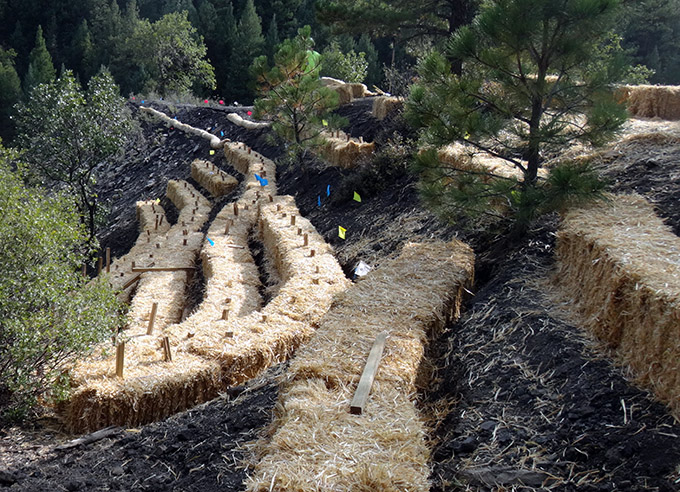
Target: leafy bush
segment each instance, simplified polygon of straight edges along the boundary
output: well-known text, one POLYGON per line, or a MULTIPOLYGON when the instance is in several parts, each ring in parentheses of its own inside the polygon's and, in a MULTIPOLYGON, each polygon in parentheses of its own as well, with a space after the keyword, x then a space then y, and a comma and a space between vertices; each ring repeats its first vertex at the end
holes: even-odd
POLYGON ((66 383, 62 375, 64 365, 110 334, 121 324, 120 304, 106 282, 96 281, 87 284, 78 272, 86 257, 82 252, 87 236, 72 200, 65 195, 47 196, 41 190, 28 188, 10 167, 17 155, 0 147, 0 301, 0 418, 7 419, 22 417, 40 398, 59 397, 66 383))
POLYGON ((356 53, 353 49, 347 53, 343 53, 340 48, 338 43, 334 41, 322 52, 322 61, 321 74, 327 76, 340 79, 349 83, 361 83, 366 79, 368 68, 368 63, 363 52, 356 53))

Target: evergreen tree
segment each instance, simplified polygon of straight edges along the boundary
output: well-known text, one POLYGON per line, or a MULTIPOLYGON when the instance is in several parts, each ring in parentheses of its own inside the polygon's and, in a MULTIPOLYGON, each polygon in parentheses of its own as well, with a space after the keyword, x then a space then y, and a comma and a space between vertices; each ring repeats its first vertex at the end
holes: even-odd
POLYGON ((14 124, 10 117, 13 113, 13 107, 19 100, 22 94, 20 80, 14 66, 14 61, 16 53, 12 51, 6 51, 0 48, 0 137, 7 139, 11 139, 14 135, 14 124))
POLYGON ((263 53, 264 49, 264 40, 262 33, 261 21, 256 11, 253 0, 247 0, 239 18, 237 32, 234 46, 235 48, 232 52, 233 71, 230 78, 231 86, 231 93, 234 98, 243 102, 251 102, 253 97, 253 92, 250 86, 250 80, 249 68, 255 58, 263 53))
POLYGON ((75 72, 80 76, 81 80, 86 81, 95 73, 95 49, 87 21, 84 18, 75 33, 71 42, 70 55, 70 65, 75 72))
POLYGON ((445 215, 453 210, 468 213, 494 213, 494 203, 509 206, 519 232, 539 214, 560 207, 571 200, 587 196, 601 187, 587 167, 560 167, 553 169, 547 182, 538 180, 538 169, 546 153, 556 153, 575 140, 599 145, 612 136, 625 119, 625 109, 614 102, 612 85, 623 73, 625 67, 620 57, 598 51, 616 12, 617 0, 494 0, 485 3, 474 23, 457 31, 448 45, 451 57, 465 60, 464 76, 452 75, 450 65, 446 58, 435 52, 422 63, 419 69, 421 81, 413 86, 406 113, 414 125, 421 128, 423 142, 438 145, 458 141, 476 151, 482 151, 504 159, 521 173, 522 179, 516 180, 500 177, 479 168, 469 173, 438 163, 436 152, 424 153, 419 161, 423 176, 424 195, 428 202, 445 215))
POLYGON ((271 19, 265 38, 265 50, 270 64, 272 64, 274 60, 274 56, 278 47, 280 43, 280 38, 279 38, 276 14, 274 14, 271 19))
POLYGON ((48 83, 54 80, 56 73, 50 54, 47 49, 41 25, 37 28, 34 47, 29 56, 29 64, 27 73, 24 79, 24 89, 26 93, 30 92, 37 85, 43 83, 48 83))
POLYGON ((382 68, 379 61, 378 52, 373 43, 368 35, 364 33, 361 36, 357 44, 357 52, 365 54, 365 58, 368 65, 365 82, 368 87, 380 84, 382 79, 382 68))
POLYGON ((255 102, 255 116, 260 117, 269 117, 272 121, 272 126, 278 135, 290 142, 289 152, 300 161, 305 149, 320 143, 320 134, 323 128, 323 121, 330 119, 330 113, 339 106, 337 94, 321 84, 318 74, 318 67, 310 65, 309 54, 314 45, 309 25, 301 28, 295 38, 285 40, 276 53, 274 66, 269 67, 266 55, 258 57, 253 63, 252 72, 255 76, 258 90, 258 98, 255 102))

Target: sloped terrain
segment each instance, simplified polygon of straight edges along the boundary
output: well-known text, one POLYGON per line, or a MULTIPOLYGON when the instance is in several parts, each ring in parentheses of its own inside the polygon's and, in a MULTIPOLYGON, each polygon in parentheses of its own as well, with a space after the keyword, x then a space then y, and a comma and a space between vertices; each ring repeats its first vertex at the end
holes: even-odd
MULTIPOLYGON (((306 173, 294 166, 279 165, 279 194, 293 194, 300 211, 335 249, 337 258, 350 278, 359 259, 375 267, 386 258, 397 256, 405 241, 461 236, 477 252, 477 283, 461 318, 430 345, 431 383, 421 388, 420 407, 431 429, 433 490, 679 490, 680 425, 642 389, 635 388, 592 339, 577 326, 552 292, 551 279, 556 219, 549 216, 517 244, 506 244, 502 256, 489 237, 460 232, 443 224, 420 206, 414 179, 401 161, 399 140, 409 136, 397 118, 379 124, 367 114, 368 102, 358 101, 340 110, 351 119, 347 133, 377 142, 377 164, 348 171, 328 167, 310 158, 306 173), (338 238, 338 225, 347 230, 346 239, 338 238), (360 194, 362 202, 353 201, 354 190, 360 194)), ((63 434, 57 422, 41 420, 32 428, 0 430, 0 486, 16 490, 159 490, 193 491, 243 490, 252 441, 265 434, 277 397, 277 376, 285 375, 285 363, 269 371, 265 376, 204 405, 139 429, 121 429, 101 441, 65 450, 56 447, 74 437, 63 434)), ((218 163, 223 158, 201 141, 143 118, 141 135, 128 151, 128 161, 101 179, 101 195, 110 201, 111 221, 100 237, 104 247, 111 246, 116 257, 125 253, 137 237, 134 201, 163 196, 167 179, 189 179, 189 164, 195 157, 218 163)), ((651 142, 637 153, 623 152, 611 157, 603 169, 618 191, 637 190, 659 206, 661 214, 676 227, 680 216, 676 199, 680 190, 673 158, 680 150, 678 142, 651 142)), ((281 157, 281 147, 268 139, 266 130, 244 130, 226 121, 226 112, 236 109, 245 117, 244 108, 159 107, 184 122, 244 142, 271 159, 281 157)), ((202 285, 200 279, 193 285, 193 296, 200 302, 202 285)), ((215 202, 214 211, 234 198, 229 195, 215 202)), ((162 203, 172 221, 172 205, 162 203)))

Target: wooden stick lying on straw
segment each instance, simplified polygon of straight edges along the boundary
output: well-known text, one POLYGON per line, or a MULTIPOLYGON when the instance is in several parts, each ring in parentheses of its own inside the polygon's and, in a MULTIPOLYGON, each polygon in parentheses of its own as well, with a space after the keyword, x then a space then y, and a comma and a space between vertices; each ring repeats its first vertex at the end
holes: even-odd
POLYGON ((383 331, 377 336, 369 354, 367 361, 350 406, 350 413, 356 415, 361 415, 368 398, 379 364, 384 348, 386 340, 387 332, 383 331))

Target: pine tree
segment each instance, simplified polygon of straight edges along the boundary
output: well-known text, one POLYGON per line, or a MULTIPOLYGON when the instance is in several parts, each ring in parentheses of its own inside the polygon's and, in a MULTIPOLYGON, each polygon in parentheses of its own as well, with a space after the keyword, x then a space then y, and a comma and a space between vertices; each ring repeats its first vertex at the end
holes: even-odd
POLYGON ((79 75, 82 81, 87 81, 96 72, 95 61, 95 50, 87 20, 83 19, 75 33, 71 42, 70 55, 70 65, 79 75))
POLYGON ((38 26, 36 34, 35 43, 34 47, 29 56, 29 67, 24 82, 24 90, 27 94, 38 84, 51 82, 56 78, 56 72, 50 54, 47 49, 41 26, 38 26))
POLYGON ((502 203, 514 216, 517 230, 527 226, 537 215, 560 207, 569 201, 592 196, 601 187, 588 167, 571 166, 554 168, 546 182, 538 179, 538 170, 547 153, 557 154, 574 140, 597 145, 612 137, 625 119, 625 109, 614 101, 612 84, 623 74, 626 67, 619 56, 599 50, 617 10, 617 0, 568 0, 556 3, 552 0, 492 0, 485 3, 473 25, 458 30, 448 44, 449 57, 464 60, 466 69, 462 76, 453 75, 447 58, 435 52, 419 66, 420 81, 412 87, 406 115, 419 130, 424 143, 442 145, 457 141, 475 151, 482 151, 505 160, 519 171, 521 180, 500 177, 483 169, 470 172, 439 164, 436 152, 423 153, 419 160, 423 174, 424 197, 445 216, 452 211, 475 214, 495 214, 494 204, 502 203))
POLYGON ((270 22, 265 38, 265 49, 270 65, 274 60, 274 55, 280 43, 277 24, 276 14, 274 14, 270 22))
POLYGON ((253 93, 250 83, 251 77, 250 78, 249 68, 255 58, 263 53, 264 47, 264 40, 262 33, 261 21, 256 11, 253 0, 247 0, 239 18, 234 48, 232 52, 233 70, 231 78, 231 93, 234 98, 243 102, 248 102, 252 101, 253 93))
POLYGON ((369 87, 380 84, 382 79, 382 68, 379 61, 378 52, 373 43, 368 35, 364 33, 361 36, 357 44, 357 52, 365 54, 365 59, 368 64, 366 78, 364 82, 369 87))
POLYGON ((14 135, 14 124, 10 117, 13 113, 13 107, 19 100, 22 94, 20 80, 14 66, 14 61, 16 53, 12 51, 6 51, 0 48, 0 136, 4 139, 11 139, 14 135))

